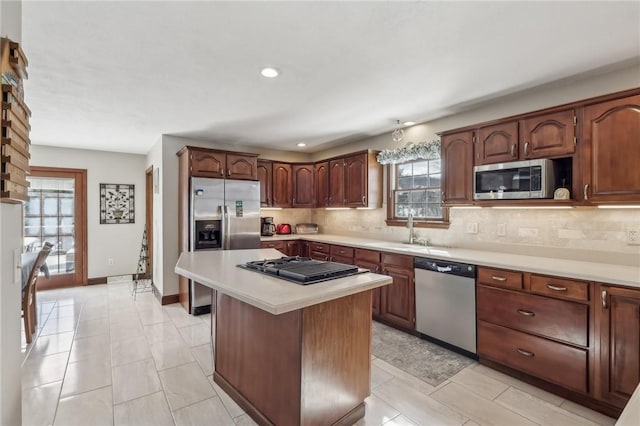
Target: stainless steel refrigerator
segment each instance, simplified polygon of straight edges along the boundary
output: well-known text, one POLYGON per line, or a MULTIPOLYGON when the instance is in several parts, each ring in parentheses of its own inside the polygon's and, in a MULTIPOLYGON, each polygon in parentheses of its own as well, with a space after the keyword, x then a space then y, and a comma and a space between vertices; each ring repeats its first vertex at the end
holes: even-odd
MULTIPOLYGON (((210 250, 253 249, 259 248, 260 242, 260 183, 256 181, 201 178, 193 177, 191 183, 189 247, 191 251, 210 250)), ((190 297, 191 313, 195 315, 210 312, 212 301, 210 289, 191 280, 190 285, 190 297)))

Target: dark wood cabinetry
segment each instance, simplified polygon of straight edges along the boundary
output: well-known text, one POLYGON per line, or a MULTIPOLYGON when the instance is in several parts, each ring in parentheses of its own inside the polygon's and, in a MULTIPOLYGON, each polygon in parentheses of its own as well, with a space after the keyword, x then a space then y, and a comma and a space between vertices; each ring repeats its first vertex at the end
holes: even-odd
POLYGON ((195 177, 222 178, 245 180, 257 180, 257 156, 250 154, 241 154, 229 153, 202 148, 188 147, 190 154, 190 159, 191 175, 195 177))
POLYGON ((350 207, 364 207, 368 205, 367 201, 368 191, 368 164, 367 153, 364 153, 348 157, 345 160, 344 186, 345 206, 350 207))
POLYGON ((458 133, 443 135, 441 139, 441 151, 443 174, 442 200, 446 205, 455 204, 470 204, 473 200, 473 132, 467 131, 458 133))
POLYGON ((292 174, 292 184, 293 190, 292 207, 309 208, 314 207, 315 195, 315 169, 313 164, 293 164, 291 168, 292 174))
POLYGON ((413 261, 413 257, 411 256, 387 253, 382 253, 382 274, 390 276, 393 280, 392 284, 384 287, 381 292, 380 313, 380 320, 411 331, 415 330, 415 291, 413 261))
POLYGON ((477 138, 475 146, 475 165, 514 161, 518 160, 518 121, 511 121, 504 123, 481 127, 477 131, 477 138))
POLYGON ((329 161, 329 207, 335 207, 344 206, 345 202, 344 191, 344 159, 337 159, 329 161))
POLYGON ((312 242, 310 242, 308 250, 309 252, 309 256, 313 259, 326 261, 330 259, 331 248, 331 244, 312 242))
POLYGON ((316 184, 315 189, 315 196, 316 198, 315 207, 327 207, 329 204, 329 162, 315 163, 315 180, 316 184))
POLYGON ((287 163, 280 163, 274 162, 272 166, 273 174, 273 197, 272 206, 277 207, 292 207, 292 188, 293 182, 291 165, 287 163))
POLYGON ((563 155, 570 155, 574 153, 577 141, 576 136, 576 130, 577 118, 574 110, 570 109, 528 118, 524 119, 520 121, 520 159, 529 159, 551 157, 557 157, 563 155))
MULTIPOLYGON (((356 248, 354 252, 354 265, 355 265, 361 268, 367 269, 374 273, 381 273, 381 253, 377 251, 356 248)), ((377 288, 372 291, 372 314, 374 319, 378 319, 380 315, 381 292, 383 291, 384 287, 382 288, 377 288)))
POLYGON ((270 207, 272 202, 273 186, 273 169, 272 162, 267 160, 257 160, 257 176, 260 183, 260 203, 261 207, 270 207))
POLYGON ((591 105, 584 108, 582 124, 582 133, 583 143, 581 149, 582 175, 582 197, 585 202, 597 204, 616 202, 640 202, 640 133, 640 95, 636 95, 591 105))
POLYGON ((640 381, 640 290, 615 287, 599 283, 596 287, 596 295, 598 300, 596 311, 596 327, 599 339, 600 348, 595 390, 596 397, 620 408, 624 407, 640 381))
POLYGON ((288 256, 301 256, 302 254, 302 242, 298 240, 288 240, 284 242, 284 253, 288 256))

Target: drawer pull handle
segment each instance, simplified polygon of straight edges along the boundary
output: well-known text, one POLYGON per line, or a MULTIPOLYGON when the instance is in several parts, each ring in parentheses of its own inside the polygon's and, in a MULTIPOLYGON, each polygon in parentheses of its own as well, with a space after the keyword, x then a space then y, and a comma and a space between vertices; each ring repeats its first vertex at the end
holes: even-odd
POLYGON ((315 248, 318 250, 322 250, 324 248, 321 246, 316 246, 315 248))
POLYGON ((567 291, 567 288, 563 286, 558 286, 550 284, 547 284, 547 288, 551 290, 558 291, 567 291))
POLYGON ((491 277, 492 279, 496 281, 503 282, 507 280, 507 278, 506 277, 496 276, 495 275, 491 277))
POLYGON ((340 254, 344 254, 345 253, 344 250, 340 250, 339 252, 340 254))
POLYGON ((528 357, 534 357, 535 354, 532 352, 528 351, 518 348, 516 348, 516 352, 517 352, 522 355, 528 357))
POLYGON ((517 309, 517 312, 522 315, 525 316, 531 317, 535 316, 535 314, 534 312, 520 309, 517 309))
POLYGON ((602 290, 601 294, 602 304, 602 308, 604 309, 608 309, 607 300, 607 290, 602 290))

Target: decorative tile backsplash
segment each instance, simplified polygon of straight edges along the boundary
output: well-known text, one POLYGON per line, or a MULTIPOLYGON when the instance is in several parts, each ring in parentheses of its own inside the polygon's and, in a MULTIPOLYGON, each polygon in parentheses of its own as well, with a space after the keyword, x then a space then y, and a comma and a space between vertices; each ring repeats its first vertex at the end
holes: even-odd
MULTIPOLYGON (((640 211, 633 209, 612 209, 582 208, 554 210, 543 209, 453 208, 450 213, 450 229, 437 229, 415 228, 419 238, 428 238, 433 245, 478 249, 599 262, 640 265, 640 246, 626 245, 627 230, 640 230, 640 211), (478 233, 467 233, 475 227, 478 233)), ((408 229, 401 227, 389 227, 385 225, 386 213, 385 208, 372 210, 285 209, 278 211, 263 211, 261 216, 274 216, 276 223, 291 223, 313 222, 318 224, 321 233, 344 235, 390 241, 408 241, 408 229)))

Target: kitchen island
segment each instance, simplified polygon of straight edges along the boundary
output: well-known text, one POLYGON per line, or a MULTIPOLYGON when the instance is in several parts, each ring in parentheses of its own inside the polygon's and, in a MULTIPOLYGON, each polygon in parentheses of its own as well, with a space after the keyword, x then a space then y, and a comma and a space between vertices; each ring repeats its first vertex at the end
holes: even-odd
POLYGON ((209 251, 182 253, 175 268, 175 272, 215 290, 215 310, 212 316, 212 338, 214 353, 214 380, 260 425, 351 425, 364 415, 364 400, 370 393, 371 328, 371 290, 391 283, 391 278, 379 274, 365 273, 304 286, 239 268, 235 265, 257 260, 282 257, 281 253, 273 249, 209 251))

